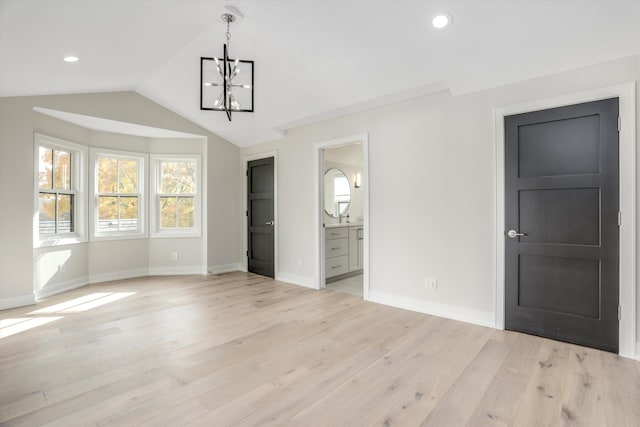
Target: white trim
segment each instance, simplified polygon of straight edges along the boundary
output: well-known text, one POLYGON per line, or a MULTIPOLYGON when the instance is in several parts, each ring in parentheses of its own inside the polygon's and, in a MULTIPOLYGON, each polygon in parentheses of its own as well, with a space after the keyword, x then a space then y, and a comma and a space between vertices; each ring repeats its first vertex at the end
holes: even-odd
POLYGON ((328 148, 335 148, 355 143, 362 143, 363 164, 362 179, 364 183, 363 216, 363 299, 370 300, 369 248, 369 226, 370 222, 369 211, 370 182, 369 177, 369 133, 363 133, 315 143, 315 161, 316 167, 315 180, 316 196, 315 200, 316 248, 316 276, 315 289, 321 289, 326 286, 324 253, 325 253, 323 206, 324 192, 324 150, 328 148))
POLYGON ((193 265, 191 266, 163 267, 150 267, 148 271, 148 276, 174 275, 202 275, 203 267, 200 265, 193 265))
POLYGON ((200 209, 201 217, 200 229, 201 233, 202 255, 203 262, 201 268, 200 274, 204 275, 208 274, 208 270, 207 266, 208 262, 208 225, 209 221, 208 192, 208 139, 204 136, 201 141, 202 143, 202 158, 200 166, 200 184, 199 188, 200 192, 200 201, 201 205, 200 209))
POLYGON ((116 271, 107 273, 95 274, 89 274, 89 284, 92 284, 106 282, 129 279, 143 277, 150 275, 147 268, 139 268, 130 270, 116 271))
POLYGON ((67 281, 58 283, 50 286, 46 286, 40 289, 35 291, 37 301, 39 301, 58 294, 79 288, 85 286, 90 282, 88 276, 82 276, 82 277, 67 281))
POLYGON ((162 154, 154 153, 150 155, 149 201, 148 205, 149 209, 149 238, 182 238, 193 237, 198 238, 202 237, 203 209, 203 191, 206 187, 203 180, 203 166, 202 154, 197 153, 189 154, 162 154), (164 161, 189 161, 191 160, 196 161, 196 180, 197 190, 194 195, 195 201, 195 208, 194 229, 160 229, 158 217, 159 213, 159 184, 158 180, 160 163, 164 161))
POLYGON ((87 205, 88 192, 87 177, 88 146, 79 144, 35 132, 34 137, 34 180, 32 233, 33 237, 33 249, 72 244, 88 242, 87 205), (75 192, 73 213, 74 223, 74 232, 70 233, 40 237, 39 230, 39 194, 40 190, 38 177, 39 169, 39 146, 69 151, 72 155, 71 168, 71 185, 75 192), (72 157, 76 157, 75 162, 72 157))
POLYGON ((241 271, 242 268, 241 263, 231 263, 233 264, 228 264, 212 266, 208 267, 208 274, 218 274, 239 271, 241 271))
POLYGON ((36 305, 36 298, 34 294, 22 296, 17 297, 0 298, 0 310, 4 310, 9 309, 26 306, 32 305, 36 305))
POLYGON ((499 107, 494 109, 494 133, 496 164, 495 178, 496 192, 496 223, 495 227, 496 247, 496 282, 494 298, 495 328, 504 329, 505 324, 504 313, 504 294, 505 290, 504 267, 504 258, 505 254, 504 241, 505 220, 504 215, 504 116, 582 103, 615 97, 619 97, 619 114, 621 118, 621 130, 619 134, 620 178, 620 208, 623 220, 620 229, 620 284, 619 299, 623 316, 619 324, 619 355, 632 358, 637 354, 636 333, 636 179, 636 95, 635 82, 623 84, 519 104, 499 107))
POLYGON ((458 306, 439 304, 407 297, 400 296, 384 292, 371 290, 369 294, 369 301, 389 306, 450 319, 478 325, 493 328, 493 321, 491 313, 486 313, 462 308, 458 306))
POLYGON ((281 273, 276 276, 275 280, 304 287, 313 289, 317 289, 316 286, 316 282, 314 277, 302 276, 286 273, 281 273))
POLYGON ((90 193, 88 197, 90 201, 88 210, 89 222, 89 241, 118 240, 144 238, 148 238, 148 219, 147 211, 149 202, 148 191, 148 182, 149 173, 147 173, 149 161, 149 154, 147 153, 90 147, 89 150, 89 185, 90 193), (137 195, 138 199, 138 230, 134 231, 97 231, 96 223, 98 215, 98 199, 97 176, 98 172, 97 161, 100 158, 111 158, 137 161, 139 169, 137 175, 139 187, 137 195))
POLYGON ((278 185, 278 150, 265 152, 248 155, 243 157, 241 171, 243 179, 242 202, 243 209, 241 213, 243 220, 243 248, 241 256, 241 266, 240 270, 244 272, 248 272, 248 260, 246 255, 248 248, 248 235, 247 231, 248 225, 246 212, 248 208, 247 203, 247 178, 248 162, 273 157, 274 159, 274 277, 278 277, 279 273, 279 238, 278 185))

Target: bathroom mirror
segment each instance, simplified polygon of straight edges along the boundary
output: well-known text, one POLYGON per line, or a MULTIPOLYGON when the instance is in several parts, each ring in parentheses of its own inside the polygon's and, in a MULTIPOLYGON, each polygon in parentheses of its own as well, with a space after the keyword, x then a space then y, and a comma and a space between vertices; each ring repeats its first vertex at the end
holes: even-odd
POLYGON ((325 172, 324 177, 324 207, 326 214, 334 218, 337 218, 342 215, 346 215, 351 201, 351 192, 350 183, 346 175, 340 169, 332 168, 325 172))

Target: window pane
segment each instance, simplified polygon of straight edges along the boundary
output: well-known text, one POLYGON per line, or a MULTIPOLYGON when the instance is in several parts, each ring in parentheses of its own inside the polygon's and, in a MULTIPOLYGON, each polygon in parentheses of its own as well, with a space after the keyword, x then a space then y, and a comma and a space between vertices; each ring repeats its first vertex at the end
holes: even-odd
POLYGON ((137 230, 138 226, 138 197, 120 197, 119 205, 120 207, 120 216, 119 229, 124 231, 131 230, 137 230))
POLYGON ((55 234, 55 194, 39 193, 39 235, 50 235, 55 234))
POLYGON ((39 147, 39 189, 51 189, 53 180, 52 175, 52 150, 44 147, 39 147))
POLYGON ((98 231, 112 231, 118 229, 118 208, 117 197, 105 196, 99 196, 98 221, 98 231))
POLYGON ((97 163, 98 171, 97 170, 98 192, 101 193, 113 193, 117 192, 117 162, 115 159, 105 158, 99 158, 97 163))
POLYGON ((71 190, 71 155, 69 152, 54 150, 54 162, 53 166, 54 172, 54 188, 62 190, 71 190))
POLYGON ((59 233, 74 232, 73 215, 73 195, 66 195, 58 194, 58 228, 57 232, 59 233))
POLYGON ((135 160, 119 160, 119 192, 126 193, 137 193, 137 184, 138 162, 135 160))
POLYGON ((176 197, 160 197, 160 228, 176 228, 176 197))
POLYGON ((168 194, 196 194, 196 161, 185 161, 183 162, 161 162, 161 193, 168 194))
POLYGON ((180 197, 178 200, 177 212, 178 218, 178 228, 194 228, 194 197, 180 197))

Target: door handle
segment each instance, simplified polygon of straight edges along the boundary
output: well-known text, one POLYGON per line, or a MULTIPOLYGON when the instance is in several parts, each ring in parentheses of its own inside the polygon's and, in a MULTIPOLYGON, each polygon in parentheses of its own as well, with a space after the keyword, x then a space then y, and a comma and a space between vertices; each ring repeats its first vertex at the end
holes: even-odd
POLYGON ((516 231, 512 229, 507 232, 507 236, 512 239, 521 236, 525 236, 528 234, 524 233, 519 233, 516 231))
POLYGON ((267 222, 266 221, 266 225, 270 225, 273 226, 274 224, 274 220, 272 220, 267 222))

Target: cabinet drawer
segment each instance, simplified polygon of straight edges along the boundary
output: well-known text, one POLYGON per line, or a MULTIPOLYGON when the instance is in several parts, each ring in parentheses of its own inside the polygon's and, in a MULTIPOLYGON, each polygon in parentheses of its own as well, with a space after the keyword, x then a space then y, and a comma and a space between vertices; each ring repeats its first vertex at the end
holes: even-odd
POLYGON ((348 255, 326 258, 325 269, 325 274, 326 278, 349 272, 348 271, 348 255))
POLYGON ((348 227, 337 227, 335 228, 326 228, 325 231, 325 240, 343 238, 348 238, 349 234, 349 230, 348 227))
POLYGON ((325 255, 328 259, 328 257, 332 257, 346 255, 349 253, 349 243, 348 238, 340 238, 338 239, 331 239, 326 241, 325 246, 325 255))

